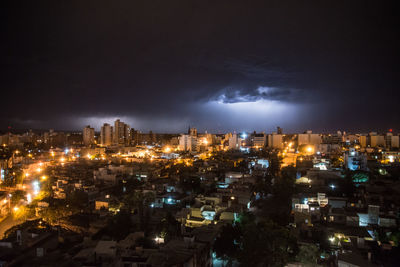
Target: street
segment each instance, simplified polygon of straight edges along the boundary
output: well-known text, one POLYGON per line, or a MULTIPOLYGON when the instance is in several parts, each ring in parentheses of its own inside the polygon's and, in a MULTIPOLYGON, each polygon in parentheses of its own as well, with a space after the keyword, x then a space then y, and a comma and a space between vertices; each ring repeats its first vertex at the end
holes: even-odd
POLYGON ((5 232, 12 227, 23 222, 23 221, 19 219, 20 220, 15 220, 13 216, 14 215, 7 215, 5 219, 0 222, 0 239, 2 239, 5 232))

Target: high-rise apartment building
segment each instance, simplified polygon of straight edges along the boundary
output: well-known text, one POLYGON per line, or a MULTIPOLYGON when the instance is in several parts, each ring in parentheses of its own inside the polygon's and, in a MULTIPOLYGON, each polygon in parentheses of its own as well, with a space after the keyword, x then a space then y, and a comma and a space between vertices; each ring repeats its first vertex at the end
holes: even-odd
POLYGON ((89 146, 93 144, 94 144, 95 138, 95 133, 94 128, 91 128, 89 124, 88 126, 87 125, 83 130, 83 142, 85 146, 89 146))
POLYGON ((186 151, 195 151, 197 148, 197 137, 185 134, 181 134, 183 135, 179 136, 179 150, 186 151))
POLYGON ((113 128, 110 124, 106 123, 101 127, 100 138, 101 136, 101 145, 106 146, 108 146, 112 144, 113 136, 113 128))
POLYGON ((229 148, 230 149, 236 150, 241 148, 241 144, 242 140, 238 134, 237 133, 233 133, 231 137, 228 139, 229 148))
POLYGON ((264 133, 253 133, 252 138, 252 145, 253 147, 262 148, 266 146, 267 139, 267 135, 264 133))
POLYGON ((385 137, 386 147, 387 148, 391 149, 392 148, 399 148, 399 136, 394 135, 390 132, 388 133, 387 133, 385 137))
POLYGON ((370 135, 370 146, 373 147, 385 147, 386 144, 385 139, 383 135, 371 134, 370 135))
POLYGON ((129 145, 130 143, 131 138, 130 137, 130 126, 127 124, 123 122, 122 122, 118 119, 117 119, 114 124, 114 129, 113 142, 114 144, 118 144, 129 145))
POLYGON ((367 147, 368 143, 368 139, 366 135, 361 135, 360 134, 359 139, 360 146, 364 148, 367 147))
POLYGON ((195 128, 190 128, 189 126, 188 133, 190 136, 197 136, 198 132, 197 134, 197 129, 195 128))
POLYGON ((321 144, 321 136, 318 134, 313 134, 310 130, 306 132, 306 133, 298 135, 298 145, 317 145, 321 144))
POLYGON ((268 135, 268 147, 273 148, 282 149, 283 147, 283 135, 281 134, 271 133, 273 134, 268 135))

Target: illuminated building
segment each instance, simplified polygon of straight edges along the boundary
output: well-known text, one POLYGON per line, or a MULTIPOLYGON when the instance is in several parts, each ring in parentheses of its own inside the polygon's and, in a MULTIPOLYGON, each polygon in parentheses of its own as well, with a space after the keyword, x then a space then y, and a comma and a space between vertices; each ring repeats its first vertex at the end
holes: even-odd
POLYGON ((385 139, 385 143, 387 148, 399 148, 399 138, 398 134, 397 137, 390 132, 386 134, 385 139))
POLYGON ((258 148, 262 148, 266 146, 267 137, 265 133, 254 133, 252 137, 252 146, 258 148))
POLYGON ((241 145, 241 143, 242 139, 240 138, 238 134, 234 133, 229 139, 229 149, 234 149, 232 150, 240 149, 241 145))
POLYGON ((107 123, 105 123, 101 128, 101 134, 100 132, 101 141, 101 145, 106 146, 107 146, 111 145, 112 141, 113 129, 111 125, 107 123))
POLYGON ((359 140, 360 146, 364 148, 367 147, 367 136, 365 135, 361 135, 359 138, 359 140))
POLYGON ((183 134, 179 137, 179 150, 186 151, 195 151, 197 147, 197 137, 191 135, 183 134))
POLYGON ((345 166, 348 169, 353 171, 358 170, 367 170, 367 158, 365 154, 355 151, 355 149, 354 148, 350 148, 349 151, 346 151, 344 156, 345 166))
MULTIPOLYGON (((322 138, 322 143, 329 144, 340 144, 344 141, 344 137, 345 133, 343 134, 342 135, 341 131, 337 131, 337 133, 333 134, 323 135, 322 138)), ((306 141, 308 141, 307 139, 306 141)))
POLYGON ((273 133, 269 135, 268 136, 268 147, 273 148, 281 149, 283 148, 283 144, 282 140, 284 135, 273 133))
POLYGON ((376 133, 372 133, 371 135, 370 133, 370 146, 373 147, 384 147, 385 145, 385 139, 383 135, 377 135, 376 133))
POLYGON ((321 142, 321 136, 318 134, 313 134, 310 130, 306 132, 306 133, 298 135, 298 145, 319 145, 321 142))
POLYGON ((94 144, 95 134, 94 128, 92 128, 91 129, 90 124, 83 129, 83 142, 85 146, 89 146, 93 144, 94 144))
POLYGON ((189 126, 188 133, 190 136, 197 136, 197 129, 195 128, 190 128, 189 126))
POLYGON ((118 119, 114 122, 114 126, 113 143, 116 144, 121 144, 128 145, 130 142, 130 126, 127 124, 123 122, 122 122, 118 119))

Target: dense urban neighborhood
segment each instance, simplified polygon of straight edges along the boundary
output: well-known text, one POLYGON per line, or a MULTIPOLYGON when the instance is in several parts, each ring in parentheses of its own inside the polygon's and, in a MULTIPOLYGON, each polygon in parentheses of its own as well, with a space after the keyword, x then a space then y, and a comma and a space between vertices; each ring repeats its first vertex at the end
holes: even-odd
POLYGON ((386 133, 345 133, 318 134, 311 131, 288 134, 278 127, 274 133, 228 133, 224 134, 198 133, 195 127, 182 134, 141 133, 118 119, 113 126, 105 123, 98 133, 88 125, 82 132, 40 131, 9 131, 0 136, 1 185, 0 190, 0 266, 119 266, 123 267, 168 266, 395 266, 399 260, 400 157, 399 137, 390 130, 386 133))

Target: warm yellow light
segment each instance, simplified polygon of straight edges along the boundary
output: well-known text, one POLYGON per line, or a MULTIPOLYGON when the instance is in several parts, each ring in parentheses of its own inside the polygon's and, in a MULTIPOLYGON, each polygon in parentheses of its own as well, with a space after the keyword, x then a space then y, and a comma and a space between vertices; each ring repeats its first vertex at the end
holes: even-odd
POLYGON ((28 177, 30 174, 29 173, 25 173, 25 177, 28 177))
POLYGON ((51 156, 54 157, 55 156, 54 152, 51 152, 51 156))
POLYGON ((40 161, 39 166, 43 166, 43 163, 41 162, 40 161))
POLYGON ((41 168, 37 168, 36 170, 39 174, 42 170, 41 168))
POLYGON ((164 151, 165 153, 169 153, 171 150, 171 148, 167 146, 168 147, 165 147, 164 151))
POLYGON ((32 157, 32 153, 31 155, 29 152, 28 157, 32 157))
POLYGON ((14 212, 18 211, 20 209, 17 207, 15 207, 13 208, 14 212))
POLYGON ((60 158, 60 162, 63 162, 61 163, 65 162, 65 158, 63 157, 62 157, 60 158))
POLYGON ((89 160, 91 157, 91 156, 88 152, 87 157, 89 160))
POLYGON ((48 177, 44 175, 40 178, 43 180, 46 180, 47 178, 48 177))
POLYGON ((5 199, 4 198, 3 203, 7 203, 7 199, 5 199))
POLYGON ((312 151, 313 153, 313 147, 309 146, 307 148, 307 152, 311 153, 312 151))
POLYGON ((233 196, 231 196, 231 200, 234 200, 236 198, 233 196))

